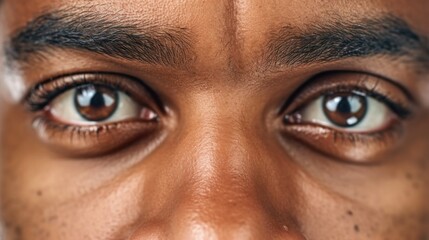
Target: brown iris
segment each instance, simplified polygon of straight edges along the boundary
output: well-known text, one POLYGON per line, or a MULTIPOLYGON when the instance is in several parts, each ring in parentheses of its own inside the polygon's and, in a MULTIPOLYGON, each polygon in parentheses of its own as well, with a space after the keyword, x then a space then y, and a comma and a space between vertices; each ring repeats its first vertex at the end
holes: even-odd
POLYGON ((75 107, 78 113, 85 119, 89 121, 102 121, 107 119, 113 115, 117 108, 119 99, 118 92, 115 90, 105 86, 89 84, 77 88, 74 98, 75 107))
POLYGON ((323 103, 323 110, 327 118, 334 124, 340 127, 352 127, 360 123, 364 118, 367 112, 367 98, 359 94, 353 93, 336 93, 325 96, 323 103))

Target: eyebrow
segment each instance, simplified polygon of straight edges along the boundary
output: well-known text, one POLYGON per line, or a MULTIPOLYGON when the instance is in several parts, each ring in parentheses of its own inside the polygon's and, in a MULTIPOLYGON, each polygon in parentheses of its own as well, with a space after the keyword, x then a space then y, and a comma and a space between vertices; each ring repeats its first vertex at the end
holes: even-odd
POLYGON ((15 61, 27 61, 34 55, 42 55, 47 53, 51 50, 60 49, 65 49, 82 50, 109 56, 112 57, 139 61, 145 63, 179 67, 187 64, 192 58, 190 37, 187 29, 177 27, 157 26, 141 23, 142 26, 138 25, 130 20, 125 20, 118 17, 111 19, 89 11, 63 10, 57 10, 57 11, 46 13, 36 18, 14 34, 9 42, 5 47, 6 58, 8 62, 15 61))
POLYGON ((415 63, 426 66, 429 62, 429 47, 427 39, 414 32, 405 21, 397 17, 390 15, 386 15, 376 18, 369 18, 352 21, 348 20, 336 20, 326 23, 317 23, 299 31, 291 27, 285 27, 272 33, 272 39, 269 41, 267 59, 268 65, 280 66, 287 65, 292 66, 325 62, 331 62, 353 57, 370 57, 378 55, 384 55, 401 58, 406 57, 415 63))

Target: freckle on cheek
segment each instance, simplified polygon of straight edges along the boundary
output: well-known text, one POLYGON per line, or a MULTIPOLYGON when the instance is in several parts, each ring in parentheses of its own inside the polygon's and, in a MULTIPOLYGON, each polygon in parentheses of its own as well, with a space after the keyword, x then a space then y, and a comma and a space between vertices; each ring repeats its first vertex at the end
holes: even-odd
POLYGON ((359 225, 355 225, 354 228, 355 232, 360 232, 360 228, 359 225))
POLYGON ((406 177, 408 180, 412 180, 413 178, 412 174, 411 173, 407 173, 406 176, 406 177))
POLYGON ((16 226, 15 229, 15 236, 17 240, 20 240, 22 237, 22 228, 20 226, 16 226))

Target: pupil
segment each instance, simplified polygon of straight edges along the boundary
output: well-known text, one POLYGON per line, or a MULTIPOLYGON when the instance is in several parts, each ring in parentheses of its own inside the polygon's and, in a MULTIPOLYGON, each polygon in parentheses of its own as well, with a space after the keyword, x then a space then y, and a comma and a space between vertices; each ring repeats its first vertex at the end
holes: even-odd
POLYGON ((326 117, 335 125, 341 127, 352 127, 358 124, 365 118, 367 111, 367 97, 352 93, 338 93, 325 96, 322 107, 326 117))
POLYGON ((344 114, 347 114, 351 112, 351 105, 349 99, 346 97, 341 97, 340 103, 339 101, 337 108, 337 111, 344 114))
POLYGON ((104 98, 102 93, 98 92, 96 92, 93 96, 91 100, 90 99, 90 103, 91 107, 98 108, 104 107, 105 105, 105 103, 104 98))
POLYGON ((106 86, 89 84, 81 87, 77 88, 74 101, 76 110, 85 120, 92 121, 102 121, 107 119, 113 115, 117 108, 119 99, 117 91, 106 86))

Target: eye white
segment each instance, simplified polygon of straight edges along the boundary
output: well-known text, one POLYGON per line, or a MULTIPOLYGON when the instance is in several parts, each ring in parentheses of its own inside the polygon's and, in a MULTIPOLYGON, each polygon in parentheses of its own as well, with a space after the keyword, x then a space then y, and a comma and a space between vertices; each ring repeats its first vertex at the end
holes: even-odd
MULTIPOLYGON (((58 120, 67 123, 81 125, 88 125, 111 122, 117 122, 122 121, 128 119, 139 118, 142 108, 126 94, 120 91, 118 93, 118 105, 114 113, 107 119, 100 122, 89 121, 82 117, 78 111, 75 106, 74 98, 77 90, 74 88, 63 93, 54 99, 50 107, 50 111, 53 116, 58 120)), ((104 99, 108 101, 113 101, 113 99, 104 99)), ((84 99, 91 99, 88 97, 84 99)))
MULTIPOLYGON (((328 118, 323 110, 324 106, 324 96, 321 96, 309 104, 301 110, 301 120, 304 122, 310 122, 329 127, 339 129, 345 130, 353 132, 368 132, 375 131, 381 128, 387 124, 391 118, 391 112, 387 106, 383 103, 371 97, 367 97, 367 109, 366 113, 360 121, 360 122, 355 125, 351 127, 340 127, 334 123, 328 118)), ((340 98, 330 102, 325 106, 331 111, 335 111, 338 104, 340 98)), ((347 120, 348 125, 352 125, 359 121, 356 117, 352 117, 347 120)), ((357 104, 353 104, 352 96, 350 96, 348 100, 352 103, 351 105, 352 111, 356 111, 357 104)))

